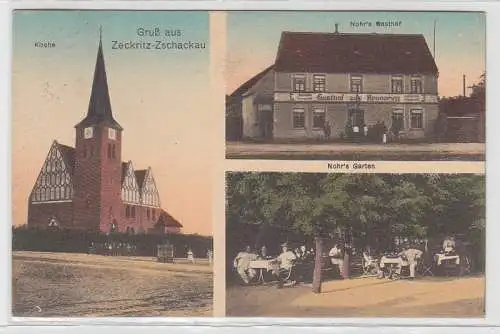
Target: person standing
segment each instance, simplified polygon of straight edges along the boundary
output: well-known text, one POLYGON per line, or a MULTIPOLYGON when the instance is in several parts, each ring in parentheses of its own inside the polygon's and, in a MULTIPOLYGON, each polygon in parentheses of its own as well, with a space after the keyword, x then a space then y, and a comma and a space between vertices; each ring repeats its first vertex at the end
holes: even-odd
POLYGON ((195 263, 194 256, 194 255, 191 249, 188 249, 187 256, 187 260, 193 264, 195 263))
POLYGON ((341 277, 343 277, 344 269, 344 259, 342 250, 340 246, 339 246, 336 242, 329 252, 329 256, 331 260, 332 265, 338 268, 339 273, 341 277))

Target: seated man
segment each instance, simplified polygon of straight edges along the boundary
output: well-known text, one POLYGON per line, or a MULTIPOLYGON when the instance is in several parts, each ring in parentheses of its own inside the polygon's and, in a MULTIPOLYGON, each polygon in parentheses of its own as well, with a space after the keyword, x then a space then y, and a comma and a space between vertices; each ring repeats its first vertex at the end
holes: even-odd
POLYGON ((338 244, 334 244, 333 248, 330 250, 329 255, 332 265, 338 268, 340 276, 342 277, 343 273, 343 267, 344 263, 343 254, 342 250, 338 244))
POLYGON ((256 271, 250 267, 250 262, 258 259, 258 255, 252 253, 250 246, 246 246, 244 251, 238 253, 233 262, 233 266, 237 271, 237 272, 245 284, 249 284, 252 278, 256 277, 256 271))
POLYGON ((273 273, 278 277, 279 281, 279 287, 282 287, 284 285, 284 281, 283 276, 287 274, 287 277, 289 272, 290 274, 289 280, 290 278, 292 284, 296 283, 295 282, 292 277, 293 273, 291 271, 297 258, 295 254, 290 250, 288 248, 288 243, 284 243, 282 246, 282 252, 276 259, 279 265, 279 269, 273 273))
POLYGON ((416 278, 415 277, 415 270, 417 266, 418 262, 422 257, 423 253, 422 251, 412 247, 406 245, 404 250, 399 253, 401 260, 400 264, 396 267, 396 273, 399 277, 401 274, 401 269, 404 264, 404 261, 406 261, 409 267, 410 275, 410 279, 416 278))

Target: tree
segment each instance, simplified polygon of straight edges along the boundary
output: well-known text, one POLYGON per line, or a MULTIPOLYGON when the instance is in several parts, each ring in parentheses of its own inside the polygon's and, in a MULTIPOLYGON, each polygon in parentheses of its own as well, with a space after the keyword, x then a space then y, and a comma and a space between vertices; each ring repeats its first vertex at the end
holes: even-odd
MULTIPOLYGON (((336 231, 340 229, 346 232, 354 231, 355 238, 364 244, 377 245, 382 248, 390 247, 394 236, 402 236, 410 238, 420 238, 441 233, 468 233, 473 230, 476 235, 481 236, 484 217, 484 201, 485 187, 484 176, 475 175, 406 174, 402 175, 388 174, 325 174, 303 173, 229 173, 227 177, 227 225, 249 223, 278 228, 282 231, 291 231, 315 240, 317 253, 313 278, 313 292, 321 292, 321 267, 322 237, 333 237, 336 231)), ((349 255, 347 251, 344 267, 349 268, 349 255)), ((261 228, 258 234, 263 235, 266 231, 261 228)))

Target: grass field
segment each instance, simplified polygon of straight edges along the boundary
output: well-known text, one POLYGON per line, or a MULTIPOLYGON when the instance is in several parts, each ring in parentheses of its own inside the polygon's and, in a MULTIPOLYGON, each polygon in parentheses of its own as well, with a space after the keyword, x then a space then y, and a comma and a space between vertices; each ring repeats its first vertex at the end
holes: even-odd
POLYGON ((170 264, 158 263, 152 258, 110 257, 95 255, 59 253, 14 252, 12 267, 12 289, 13 299, 12 308, 13 316, 36 317, 139 316, 212 316, 213 280, 212 267, 204 260, 196 260, 197 264, 178 263, 170 264))
POLYGON ((371 278, 360 278, 341 281, 341 280, 325 282, 321 294, 313 294, 310 286, 298 286, 279 289, 272 285, 246 286, 239 286, 229 287, 226 291, 226 315, 244 317, 249 316, 258 317, 263 316, 286 317, 484 317, 484 300, 485 286, 484 277, 444 278, 433 277, 412 281, 404 280, 394 281, 371 278))
POLYGON ((360 144, 338 143, 258 143, 236 142, 226 142, 226 159, 255 159, 292 160, 334 160, 353 161, 366 160, 379 161, 383 160, 394 161, 452 161, 456 160, 463 161, 485 161, 485 145, 481 143, 430 143, 408 144, 360 144))

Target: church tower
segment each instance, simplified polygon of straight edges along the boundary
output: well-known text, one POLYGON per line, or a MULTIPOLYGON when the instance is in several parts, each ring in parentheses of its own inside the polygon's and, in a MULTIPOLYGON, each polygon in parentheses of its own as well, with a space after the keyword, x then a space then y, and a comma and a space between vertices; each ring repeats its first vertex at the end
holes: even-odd
POLYGON ((102 47, 102 32, 100 37, 88 110, 85 118, 75 126, 76 134, 75 155, 74 190, 73 207, 74 213, 73 224, 75 228, 100 230, 106 232, 119 229, 119 222, 122 209, 121 198, 121 142, 123 129, 113 117, 109 93, 104 59, 102 47))

